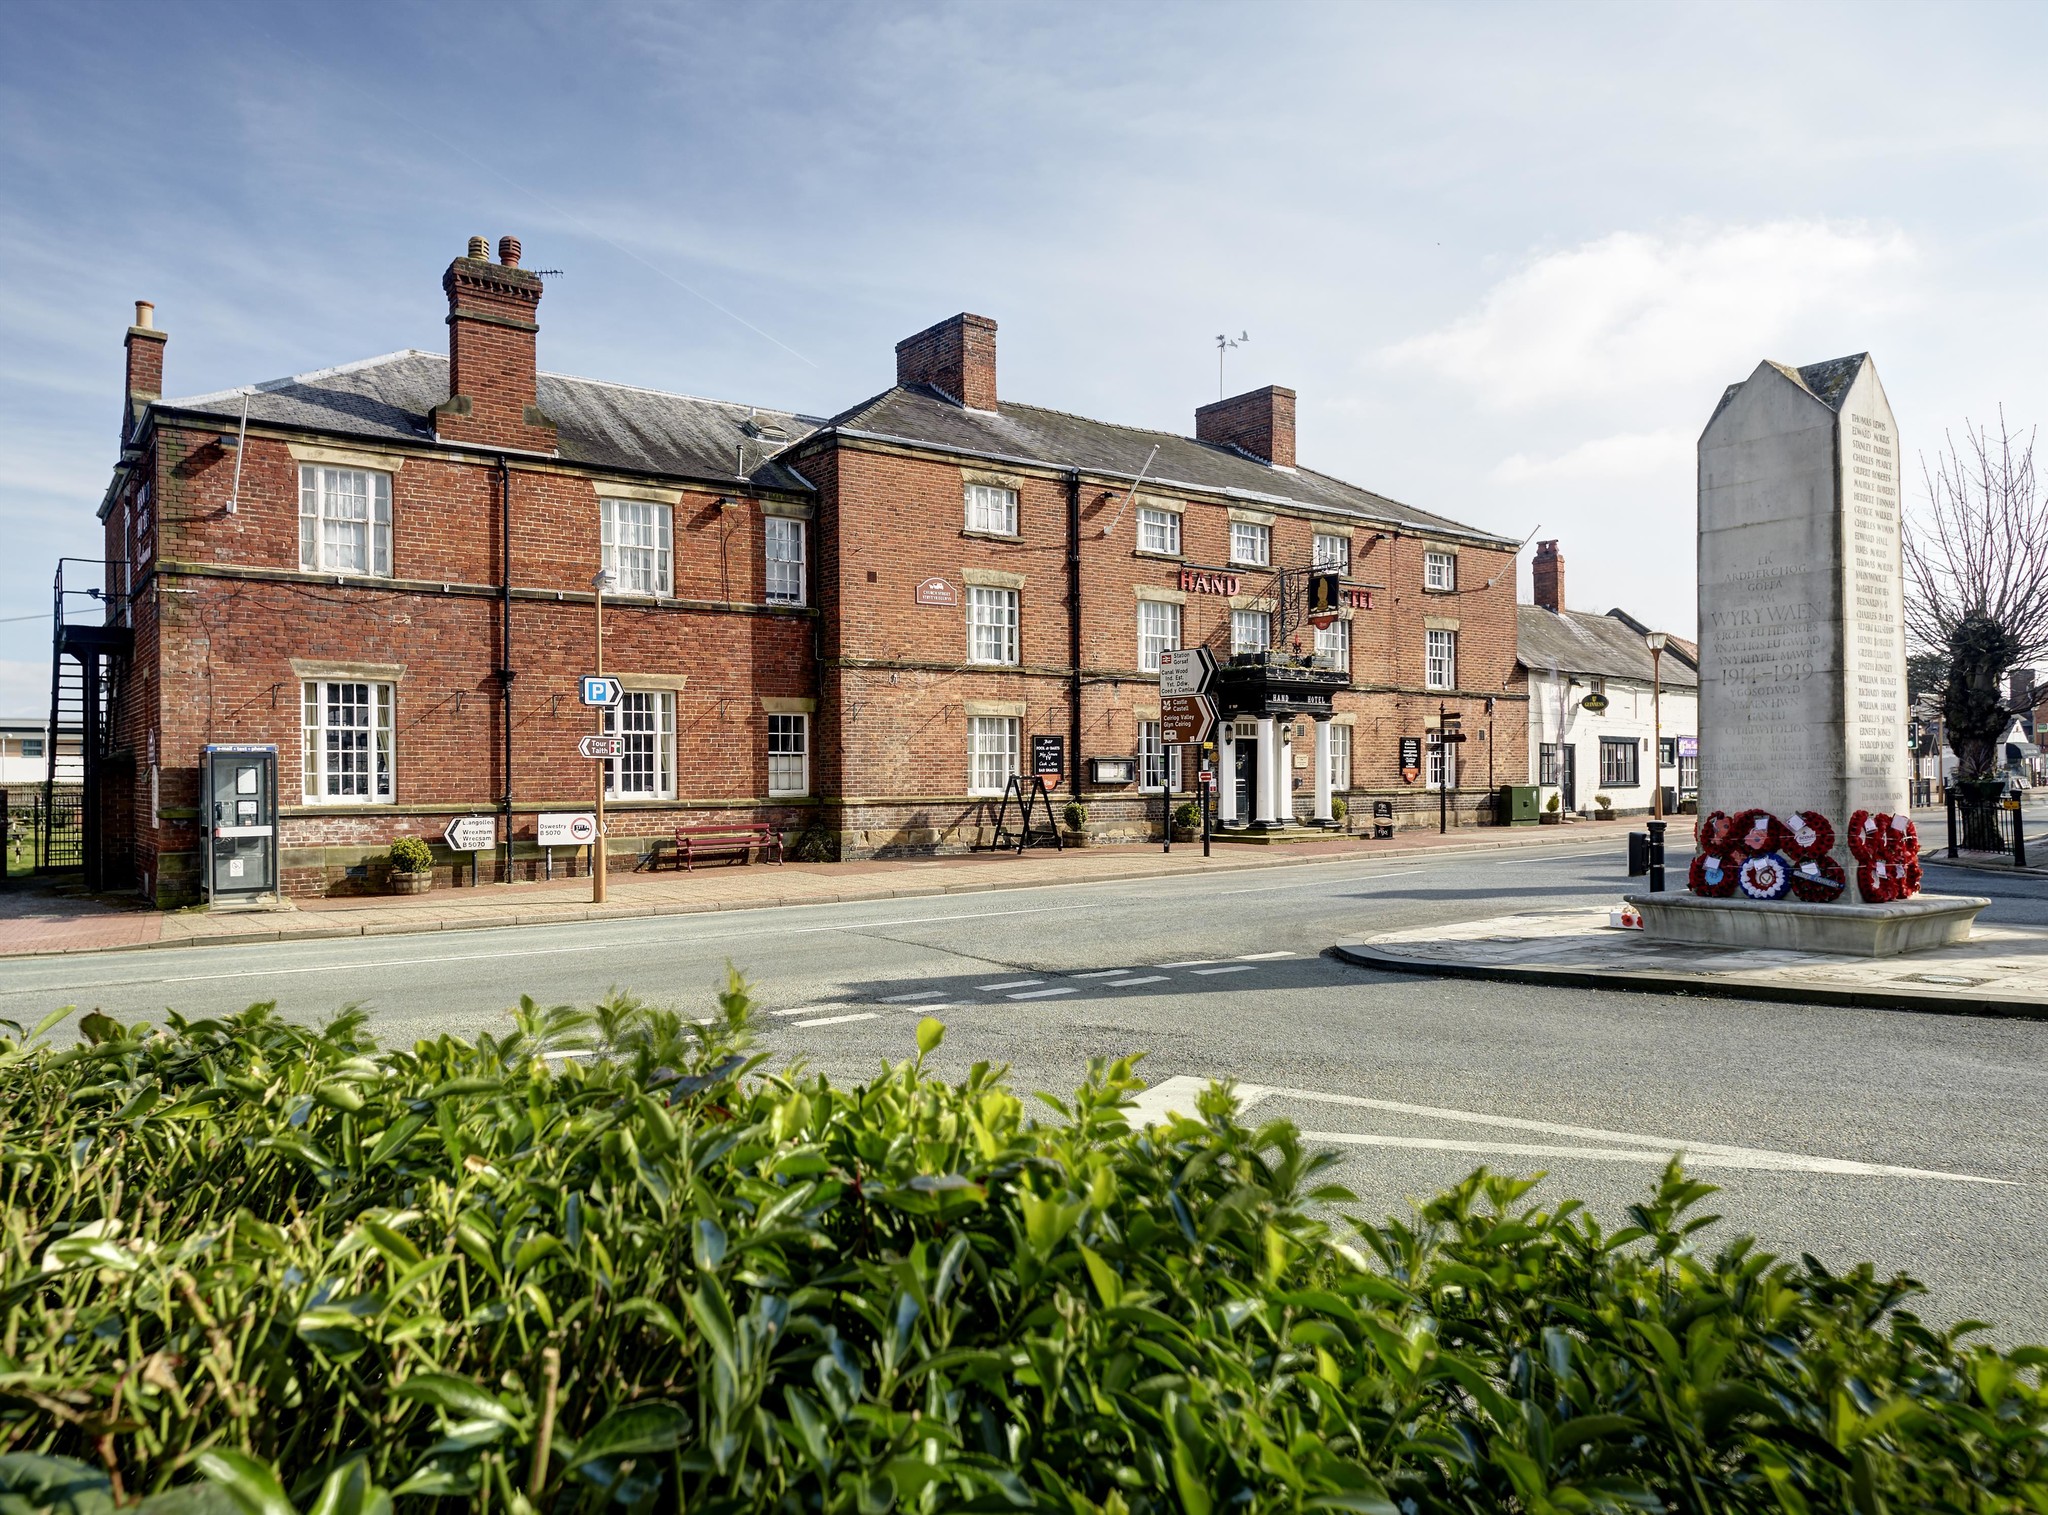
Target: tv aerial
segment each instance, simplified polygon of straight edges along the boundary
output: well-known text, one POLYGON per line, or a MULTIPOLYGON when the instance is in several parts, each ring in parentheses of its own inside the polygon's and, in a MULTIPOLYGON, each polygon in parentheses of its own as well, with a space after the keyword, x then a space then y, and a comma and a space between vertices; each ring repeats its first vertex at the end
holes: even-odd
POLYGON ((1249 341, 1248 332, 1241 330, 1239 337, 1233 339, 1224 334, 1218 334, 1215 339, 1218 351, 1218 400, 1225 398, 1224 370, 1224 356, 1227 351, 1249 341))

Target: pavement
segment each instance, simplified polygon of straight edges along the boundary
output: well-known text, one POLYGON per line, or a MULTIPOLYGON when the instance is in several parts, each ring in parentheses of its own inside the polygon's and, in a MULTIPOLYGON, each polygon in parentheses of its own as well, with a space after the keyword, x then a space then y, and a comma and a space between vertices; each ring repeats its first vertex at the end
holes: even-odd
POLYGON ((425 896, 364 896, 287 901, 276 907, 158 911, 118 897, 84 898, 33 888, 0 895, 0 957, 464 930, 740 910, 786 904, 824 904, 1262 869, 1314 861, 1402 858, 1436 853, 1570 845, 1626 851, 1626 832, 1643 824, 1637 820, 1575 823, 1563 827, 1458 828, 1442 835, 1414 830, 1380 842, 1349 835, 1264 847, 1219 842, 1205 860, 1199 844, 1125 845, 818 864, 713 863, 698 870, 610 874, 606 905, 592 904, 588 879, 438 889, 425 896))
POLYGON ((1338 956, 1363 966, 1488 980, 1550 983, 1556 986, 1713 995, 1951 1014, 2002 1015, 2048 1020, 2048 931, 2038 927, 1979 923, 1967 943, 1892 957, 1868 958, 1782 950, 1749 950, 1648 941, 1639 929, 1615 928, 1606 906, 1580 906, 1388 932, 1335 949, 1338 956))
MULTIPOLYGON (((588 1004, 614 986, 701 1016, 730 962, 753 979, 768 1064, 858 1082, 913 1051, 917 1021, 933 1014, 949 1028, 935 1068, 959 1078, 978 1060, 1006 1066, 1019 1090, 1070 1091, 1094 1057, 1143 1052, 1154 1105, 1182 1104, 1211 1079, 1234 1079, 1251 1118, 1290 1117, 1340 1160, 1332 1176, 1360 1197, 1342 1212, 1383 1216, 1483 1165, 1548 1176, 1538 1199, 1579 1198, 1616 1225, 1674 1151, 1721 1191, 1710 1208, 1727 1219, 1701 1239, 1753 1234, 1768 1251, 1907 1270, 1929 1284, 1928 1319, 1986 1318, 2002 1343, 2048 1339, 2048 1121, 2048 1024, 2027 1020, 1439 978, 1361 968, 1329 954, 1330 943, 1493 918, 1512 910, 1608 907, 1630 890, 1622 848, 1543 827, 1536 846, 1270 859, 1264 867, 1057 882, 976 894, 884 899, 402 936, 196 946, 180 952, 108 952, 0 960, 0 1016, 28 1022, 65 1003, 160 1022, 166 1005, 197 1017, 271 1000, 288 1017, 314 1023, 354 1001, 387 1046, 430 1035, 504 1030, 517 997, 588 1004)), ((2048 926, 2048 884, 1971 875, 1970 889, 1993 898, 1985 924, 2048 926)))

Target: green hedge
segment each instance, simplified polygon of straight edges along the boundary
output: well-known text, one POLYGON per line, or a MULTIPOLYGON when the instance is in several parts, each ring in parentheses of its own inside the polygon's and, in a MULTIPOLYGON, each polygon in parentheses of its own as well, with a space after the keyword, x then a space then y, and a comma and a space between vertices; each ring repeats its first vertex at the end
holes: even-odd
POLYGON ((506 1511, 624 1507, 720 1511, 1402 1511, 2048 1511, 2043 1351, 2001 1352, 1915 1318, 1910 1280, 1773 1260, 1745 1242, 1700 1249, 1702 1186, 1672 1167, 1620 1231, 1483 1170, 1406 1218, 1362 1223, 1287 1122, 1244 1126, 1226 1089, 1211 1090, 1197 1119, 1131 1130, 1132 1061, 1104 1062, 1042 1121, 984 1064, 953 1084, 925 1072, 940 1026, 919 1027, 920 1055, 853 1089, 748 1059, 746 992, 735 979, 711 1025, 617 999, 588 1012, 523 1008, 510 1035, 376 1050, 360 1014, 308 1031, 257 1007, 236 1018, 148 1028, 87 1016, 89 1043, 56 1052, 21 1034, 0 1043, 6 1201, 0 1384, 0 1510, 219 1509, 361 1515, 451 1498, 506 1511))

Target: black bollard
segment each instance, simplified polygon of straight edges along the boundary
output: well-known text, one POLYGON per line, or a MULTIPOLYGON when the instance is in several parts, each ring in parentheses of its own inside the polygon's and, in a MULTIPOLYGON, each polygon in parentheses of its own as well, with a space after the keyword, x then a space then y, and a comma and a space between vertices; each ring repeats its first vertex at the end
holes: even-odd
POLYGON ((1649 893, 1665 893, 1665 844, 1664 835, 1667 822, 1654 819, 1647 822, 1649 837, 1649 893))

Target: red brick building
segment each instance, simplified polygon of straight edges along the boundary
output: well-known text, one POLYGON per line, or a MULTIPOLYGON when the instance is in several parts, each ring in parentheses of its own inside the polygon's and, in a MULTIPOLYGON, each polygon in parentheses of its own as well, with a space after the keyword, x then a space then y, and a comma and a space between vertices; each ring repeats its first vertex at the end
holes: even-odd
POLYGON ((1080 797, 1097 840, 1156 838, 1161 823, 1158 652, 1206 644, 1242 678, 1319 681, 1311 711, 1249 707, 1223 730, 1219 813, 1233 826, 1316 821, 1341 797, 1361 821, 1384 799, 1403 825, 1437 817, 1436 710, 1462 709, 1472 735, 1450 775, 1458 824, 1482 815, 1488 770, 1502 783, 1526 772, 1523 712, 1486 723, 1484 700, 1516 702, 1515 545, 1297 465, 1292 391, 1263 389, 1199 409, 1192 437, 1112 425, 998 398, 995 322, 962 314, 899 343, 895 386, 825 420, 538 371, 536 346, 542 285, 506 238, 494 261, 480 238, 446 270, 448 354, 408 351, 216 395, 163 399, 165 336, 143 305, 129 334, 121 458, 104 499, 111 684, 95 777, 104 867, 164 905, 196 897, 204 845, 197 762, 206 743, 275 743, 280 771, 279 860, 287 893, 377 889, 395 836, 439 837, 455 816, 495 816, 497 849, 477 862, 483 880, 532 877, 551 862, 535 841, 538 815, 588 809, 595 773, 576 745, 594 726, 575 689, 595 660, 593 574, 617 575, 604 603, 604 665, 627 689, 610 725, 627 750, 607 765, 613 867, 661 856, 677 823, 766 820, 828 856, 964 848, 989 838, 1007 778, 1030 771, 1033 737, 1060 739, 1063 800, 1080 797), (1343 575, 1342 617, 1321 632, 1302 624, 1298 573, 1315 562, 1343 575))

